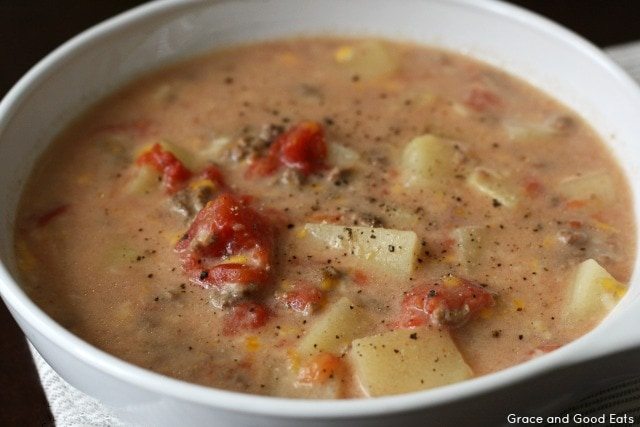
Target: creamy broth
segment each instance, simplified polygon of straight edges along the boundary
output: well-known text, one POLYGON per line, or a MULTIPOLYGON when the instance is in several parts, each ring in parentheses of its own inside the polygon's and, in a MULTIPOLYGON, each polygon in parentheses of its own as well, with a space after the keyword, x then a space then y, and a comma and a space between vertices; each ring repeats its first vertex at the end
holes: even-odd
POLYGON ((247 393, 308 398, 347 398, 412 391, 494 372, 563 346, 593 328, 624 293, 635 255, 634 226, 629 187, 618 165, 594 131, 573 112, 515 77, 460 55, 415 45, 379 40, 317 38, 267 42, 219 51, 145 75, 96 105, 62 133, 38 163, 25 189, 17 219, 16 247, 25 290, 55 320, 90 343, 134 364, 186 381, 247 393), (207 208, 215 220, 225 202, 245 216, 251 250, 219 231, 203 233, 207 208), (395 363, 400 386, 388 386, 372 366, 395 363), (408 368, 425 377, 403 383, 408 368), (321 345, 322 333, 335 335, 336 342, 321 345), (226 252, 212 255, 218 243, 226 252), (330 322, 342 306, 347 311, 330 322), (331 325, 318 332, 322 321, 331 325))

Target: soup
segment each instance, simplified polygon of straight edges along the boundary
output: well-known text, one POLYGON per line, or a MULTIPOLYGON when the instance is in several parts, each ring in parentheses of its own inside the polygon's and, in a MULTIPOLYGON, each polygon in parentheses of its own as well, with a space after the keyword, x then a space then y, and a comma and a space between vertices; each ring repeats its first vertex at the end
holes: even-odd
POLYGON ((395 394, 431 388, 494 372, 559 348, 593 328, 625 293, 635 255, 634 226, 629 189, 620 169, 596 133, 573 112, 527 84, 499 70, 457 54, 416 45, 375 39, 304 38, 259 43, 218 51, 143 76, 93 107, 58 136, 37 164, 23 194, 16 225, 16 250, 26 292, 55 320, 90 343, 131 363, 186 381, 240 392, 302 398, 349 398, 395 394))

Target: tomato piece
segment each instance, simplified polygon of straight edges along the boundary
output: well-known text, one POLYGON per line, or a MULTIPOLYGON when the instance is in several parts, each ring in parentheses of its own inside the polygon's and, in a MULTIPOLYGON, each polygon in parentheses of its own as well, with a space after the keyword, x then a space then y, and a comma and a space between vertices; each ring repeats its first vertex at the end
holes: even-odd
POLYGON ((186 181, 190 179, 192 175, 191 171, 185 167, 179 159, 172 153, 163 149, 160 144, 154 144, 151 149, 138 156, 137 163, 141 165, 147 165, 153 168, 163 175, 162 177, 165 188, 168 193, 173 193, 180 189, 186 181))
POLYGON ((271 146, 266 156, 255 160, 250 167, 249 176, 266 176, 275 173, 282 165, 299 171, 305 176, 320 171, 326 167, 325 163, 327 156, 327 147, 322 126, 318 123, 313 121, 304 121, 291 128, 279 136, 271 146))
POLYGON ((231 310, 227 312, 223 322, 223 333, 226 335, 233 335, 248 330, 252 330, 261 328, 268 322, 270 313, 263 305, 252 302, 243 302, 231 308, 231 310))
POLYGON ((242 296, 240 290, 250 291, 268 283, 270 279, 271 264, 270 264, 274 241, 274 228, 266 218, 249 206, 249 199, 232 195, 228 193, 222 193, 207 205, 197 214, 187 232, 175 247, 181 257, 183 270, 188 274, 191 281, 205 288, 215 287, 224 293, 242 296))
POLYGON ((483 112, 489 109, 499 106, 501 103, 501 99, 493 92, 489 90, 485 89, 477 88, 473 88, 469 93, 465 101, 465 104, 474 110, 479 112, 483 112))
POLYGON ((324 168, 327 155, 327 148, 322 127, 319 123, 308 121, 299 124, 282 135, 277 142, 280 146, 280 158, 282 163, 288 167, 300 170, 303 174, 308 175, 324 168))
POLYGON ((234 263, 222 264, 215 266, 207 271, 207 281, 213 283, 229 283, 256 284, 265 283, 269 278, 268 272, 264 269, 255 267, 251 267, 244 264, 234 263))
POLYGON ((221 186, 225 186, 225 183, 223 175, 219 168, 214 165, 208 165, 200 174, 200 178, 207 179, 221 186))
POLYGON ((302 367, 301 365, 298 375, 298 381, 302 383, 313 384, 323 384, 328 380, 337 376, 342 372, 343 366, 341 358, 329 353, 322 352, 310 358, 302 367))
POLYGON ((253 177, 257 176, 262 177, 271 175, 277 171, 281 165, 278 157, 270 153, 265 157, 259 158, 253 161, 250 166, 248 172, 248 176, 253 177))
POLYGON ((430 324, 436 326, 460 327, 473 318, 482 310, 494 305, 493 295, 476 283, 467 280, 455 278, 455 285, 451 286, 440 283, 429 285, 422 285, 415 288, 406 295, 402 303, 402 312, 399 327, 416 327, 430 324))
POLYGON ((293 290, 283 293, 278 296, 278 300, 282 302, 287 307, 297 312, 307 315, 313 312, 313 311, 321 302, 323 298, 323 294, 321 290, 309 284, 298 284, 293 290))

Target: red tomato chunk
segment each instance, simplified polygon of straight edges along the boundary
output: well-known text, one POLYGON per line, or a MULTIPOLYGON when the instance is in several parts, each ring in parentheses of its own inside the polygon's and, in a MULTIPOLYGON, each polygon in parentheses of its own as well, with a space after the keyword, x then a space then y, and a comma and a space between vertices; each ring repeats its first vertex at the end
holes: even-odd
POLYGON ((224 334, 231 335, 248 330, 257 329, 262 327, 269 321, 269 312, 265 307, 259 304, 251 302, 244 302, 235 306, 225 314, 223 329, 224 334))
POLYGON ((426 325, 458 327, 463 325, 484 309, 494 305, 493 295, 479 285, 467 280, 454 278, 456 285, 447 285, 440 283, 429 285, 422 285, 415 288, 406 295, 402 303, 402 311, 400 323, 400 327, 416 327, 426 325))
POLYGON ((225 186, 225 181, 222 173, 215 165, 209 165, 201 172, 200 176, 202 179, 206 179, 221 186, 225 186))
POLYGON ((307 315, 313 312, 318 305, 322 302, 323 294, 319 289, 307 284, 300 284, 290 291, 285 292, 278 296, 278 300, 282 302, 287 307, 297 312, 307 315))
POLYGON ((189 276, 191 281, 205 288, 213 287, 233 299, 240 297, 245 293, 267 284, 270 279, 270 263, 274 237, 273 227, 262 215, 248 205, 248 199, 224 193, 209 203, 197 214, 185 236, 176 244, 176 250, 181 256, 184 270, 189 276))
POLYGON ((298 124, 279 136, 271 146, 267 155, 254 161, 249 171, 250 175, 261 176, 266 176, 274 173, 282 166, 297 170, 305 176, 320 171, 326 167, 325 163, 327 156, 327 146, 325 141, 323 128, 318 122, 306 121, 298 124))
POLYGON ((158 144, 154 144, 150 150, 140 155, 136 162, 140 165, 147 165, 153 168, 163 175, 162 177, 165 188, 168 193, 173 193, 180 189, 186 181, 190 179, 192 174, 173 153, 165 150, 158 144))

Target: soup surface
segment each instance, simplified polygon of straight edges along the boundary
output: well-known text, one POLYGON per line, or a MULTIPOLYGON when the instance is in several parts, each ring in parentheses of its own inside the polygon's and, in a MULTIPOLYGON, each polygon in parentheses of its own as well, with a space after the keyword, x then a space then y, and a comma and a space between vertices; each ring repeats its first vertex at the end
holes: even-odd
POLYGON ((594 327, 624 294, 636 248, 630 193, 623 174, 593 130, 574 113, 518 79, 461 55, 415 45, 372 39, 305 38, 261 43, 219 51, 145 75, 96 105, 63 132, 38 163, 26 187, 17 218, 15 243, 26 291, 55 320, 90 343, 132 363, 186 381, 248 393, 307 398, 347 398, 401 393, 434 387, 493 372, 557 349, 594 327))

